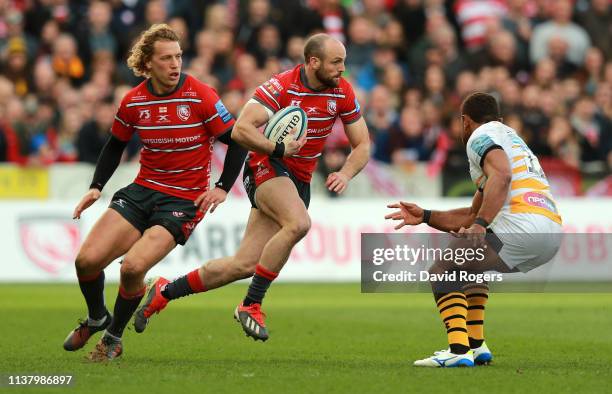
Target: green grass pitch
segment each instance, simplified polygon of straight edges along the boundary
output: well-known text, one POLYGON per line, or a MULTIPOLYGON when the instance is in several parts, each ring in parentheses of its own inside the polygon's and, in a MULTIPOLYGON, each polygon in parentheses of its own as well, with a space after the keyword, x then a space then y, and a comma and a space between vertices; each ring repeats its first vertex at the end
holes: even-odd
MULTIPOLYGON (((245 293, 246 285, 240 284, 175 301, 162 314, 155 316, 143 335, 127 329, 124 335, 124 354, 120 360, 100 365, 84 362, 85 356, 99 338, 99 334, 81 351, 69 353, 61 349, 64 338, 85 310, 77 283, 70 285, 0 285, 0 374, 74 374, 74 387, 45 388, 43 392, 100 393, 128 392, 135 393, 248 392, 376 393, 425 392, 473 393, 530 392, 610 392, 612 380, 612 294, 492 294, 487 307, 485 333, 495 358, 494 364, 485 367, 439 370, 413 368, 412 361, 445 347, 445 335, 431 296, 427 294, 361 294, 357 284, 274 284, 265 303, 271 337, 265 344, 245 337, 240 327, 232 318, 233 309, 245 293)), ((107 303, 113 306, 117 286, 109 285, 106 293, 107 303)), ((28 391, 3 386, 0 392, 14 393, 28 391)))

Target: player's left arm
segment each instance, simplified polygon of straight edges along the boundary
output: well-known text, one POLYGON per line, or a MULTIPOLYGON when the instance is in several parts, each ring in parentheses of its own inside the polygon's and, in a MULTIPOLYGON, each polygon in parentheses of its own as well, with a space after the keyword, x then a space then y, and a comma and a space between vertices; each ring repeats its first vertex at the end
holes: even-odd
POLYGON ((462 228, 459 233, 473 234, 482 234, 486 233, 486 228, 482 225, 478 223, 478 219, 482 219, 487 223, 491 223, 503 206, 507 198, 511 182, 512 175, 509 161, 503 149, 493 149, 486 154, 482 168, 487 180, 483 192, 482 203, 476 215, 475 221, 468 229, 462 228))
POLYGON ((328 189, 339 194, 343 192, 347 187, 349 181, 365 167, 370 157, 370 142, 368 128, 362 116, 359 119, 351 123, 344 125, 345 132, 349 140, 351 147, 351 152, 340 170, 329 175, 326 182, 328 189))
POLYGON ((203 93, 207 99, 201 109, 208 133, 228 146, 224 161, 222 173, 214 188, 206 191, 198 196, 194 202, 201 211, 206 212, 210 209, 211 214, 215 210, 218 205, 224 202, 228 194, 235 182, 239 174, 245 159, 247 151, 231 138, 232 129, 235 123, 234 118, 224 105, 222 101, 214 89, 206 89, 203 93))

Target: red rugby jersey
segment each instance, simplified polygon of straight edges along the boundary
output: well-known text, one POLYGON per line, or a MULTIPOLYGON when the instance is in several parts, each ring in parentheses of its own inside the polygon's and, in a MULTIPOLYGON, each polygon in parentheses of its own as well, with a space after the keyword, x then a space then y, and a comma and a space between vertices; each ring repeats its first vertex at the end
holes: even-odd
MULTIPOLYGON (((308 118, 307 139, 306 143, 298 153, 290 157, 284 157, 283 161, 286 165, 299 180, 306 182, 310 182, 318 158, 321 154, 327 138, 331 133, 334 122, 339 117, 345 125, 359 120, 361 116, 360 107, 355 97, 352 87, 344 78, 340 78, 339 87, 320 90, 314 90, 308 86, 303 65, 299 65, 292 69, 275 76, 257 88, 254 94, 256 100, 274 112, 288 106, 299 106, 305 111, 308 118)), ((265 155, 254 152, 249 152, 249 160, 256 161, 263 159, 265 155)))
POLYGON ((216 137, 229 130, 235 122, 232 116, 227 110, 213 88, 186 74, 182 74, 175 90, 167 95, 159 96, 154 94, 150 81, 146 80, 128 92, 122 101, 111 130, 112 134, 122 141, 128 141, 136 131, 143 144, 140 161, 141 167, 135 183, 167 194, 186 199, 195 200, 197 196, 208 189, 212 146, 216 137))

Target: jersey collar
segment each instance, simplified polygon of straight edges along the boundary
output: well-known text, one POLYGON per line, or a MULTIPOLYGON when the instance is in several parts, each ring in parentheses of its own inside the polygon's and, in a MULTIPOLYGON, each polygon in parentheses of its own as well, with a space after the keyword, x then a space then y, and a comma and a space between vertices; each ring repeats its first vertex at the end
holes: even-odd
POLYGON ((174 89, 168 93, 164 94, 156 94, 153 87, 151 82, 151 78, 147 79, 146 86, 150 94, 157 97, 165 97, 169 96, 173 94, 180 89, 184 83, 186 78, 186 74, 182 73, 180 75, 179 81, 174 89))

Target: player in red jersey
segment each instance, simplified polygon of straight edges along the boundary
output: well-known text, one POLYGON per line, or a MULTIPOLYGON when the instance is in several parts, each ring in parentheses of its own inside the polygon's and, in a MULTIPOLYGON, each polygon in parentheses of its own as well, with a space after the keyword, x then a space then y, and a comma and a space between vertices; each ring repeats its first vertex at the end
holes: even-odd
POLYGON ((234 256, 213 260, 173 282, 158 278, 148 292, 146 300, 136 314, 135 325, 138 332, 144 330, 151 315, 162 310, 169 301, 186 295, 216 288, 236 280, 254 276, 244 301, 235 309, 235 317, 241 324, 247 335, 256 339, 267 340, 268 334, 261 306, 265 293, 286 262, 294 245, 308 233, 310 220, 307 210, 310 198, 309 183, 318 158, 337 118, 341 119, 353 150, 340 170, 329 175, 325 185, 332 191, 342 194, 350 181, 366 164, 369 158, 370 145, 367 127, 363 119, 351 85, 341 77, 345 69, 346 52, 342 43, 325 34, 317 34, 308 39, 304 47, 305 63, 272 78, 257 88, 253 98, 247 103, 235 125, 232 138, 251 150, 244 170, 244 184, 252 205, 244 237, 234 256), (276 144, 265 138, 257 128, 265 124, 274 113, 287 106, 300 106, 308 114, 308 130, 301 140, 276 144))
POLYGON ((143 145, 140 162, 141 168, 135 182, 116 192, 109 207, 92 229, 77 255, 75 264, 80 287, 87 304, 88 316, 65 340, 64 348, 70 352, 83 347, 93 333, 106 329, 105 334, 89 357, 93 362, 117 358, 122 352, 121 335, 145 293, 144 277, 147 271, 161 260, 178 244, 184 244, 208 210, 213 211, 217 205, 223 202, 239 173, 247 151, 231 139, 231 131, 235 122, 231 114, 227 111, 214 89, 192 77, 181 73, 181 52, 178 35, 165 24, 158 24, 144 32, 132 49, 128 64, 135 74, 148 78, 125 95, 117 114, 108 140, 100 155, 90 189, 75 208, 74 218, 79 219, 82 212, 99 199, 101 191, 119 164, 123 150, 134 133, 138 133, 143 145), (119 256, 124 256, 120 272, 120 285, 112 317, 106 307, 104 300, 104 268, 119 256), (212 144, 216 138, 229 145, 222 174, 214 189, 208 190, 212 144))

